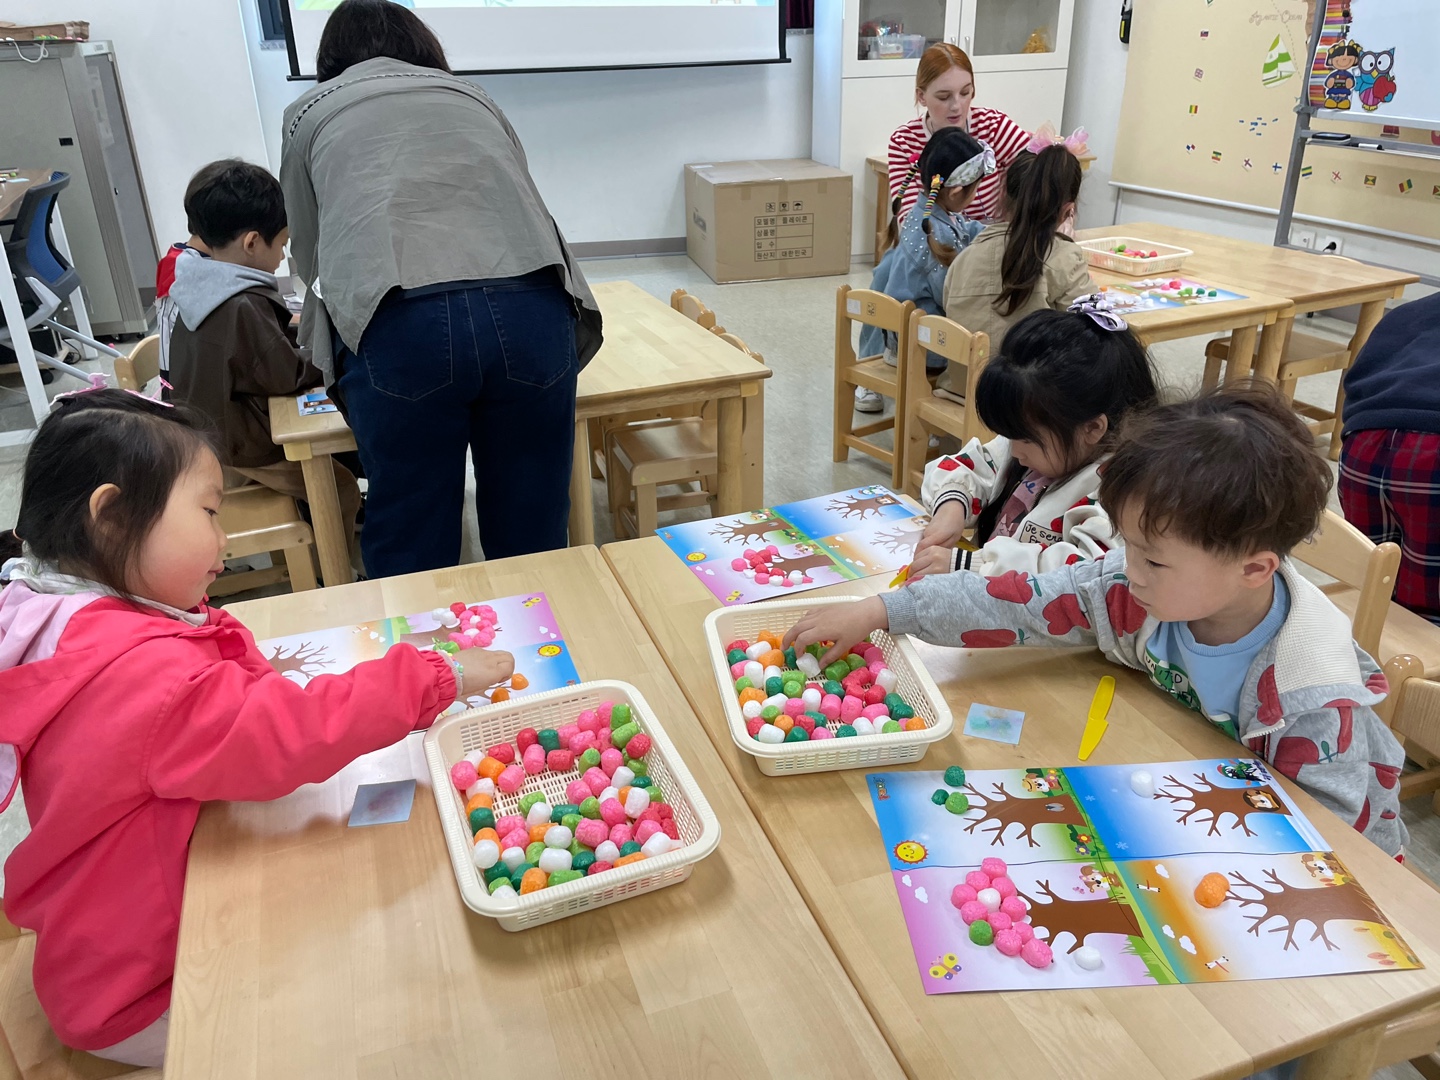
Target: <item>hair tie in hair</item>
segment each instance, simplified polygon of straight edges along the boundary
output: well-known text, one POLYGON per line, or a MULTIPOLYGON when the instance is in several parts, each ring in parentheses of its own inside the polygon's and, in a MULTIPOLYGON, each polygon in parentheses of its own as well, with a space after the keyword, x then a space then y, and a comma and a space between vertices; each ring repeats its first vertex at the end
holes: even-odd
POLYGON ((1061 138, 1048 121, 1036 131, 1024 149, 1036 154, 1053 145, 1063 145, 1075 158, 1083 157, 1088 151, 1088 133, 1084 127, 1077 128, 1071 135, 1061 138))
POLYGON ((923 218, 928 218, 931 214, 938 194, 944 182, 944 178, 941 175, 937 174, 933 176, 930 184, 923 214, 923 218))
POLYGON ((1108 331, 1117 332, 1128 329, 1128 323, 1115 312, 1110 301, 1101 292, 1080 296, 1068 308, 1068 312, 1088 316, 1095 324, 1108 331))
MULTIPOLYGON (((52 410, 61 406, 62 403, 95 391, 109 389, 108 379, 102 372, 89 373, 87 386, 81 389, 58 394, 53 399, 51 404, 52 410)), ((125 390, 132 395, 165 407, 173 407, 172 403, 156 398, 150 398, 141 392, 133 390, 125 390)), ((174 389, 163 377, 159 380, 166 389, 174 389)))
POLYGON ((982 148, 981 152, 956 167, 942 185, 947 188, 968 187, 984 177, 993 174, 997 169, 997 162, 992 148, 981 142, 982 148))

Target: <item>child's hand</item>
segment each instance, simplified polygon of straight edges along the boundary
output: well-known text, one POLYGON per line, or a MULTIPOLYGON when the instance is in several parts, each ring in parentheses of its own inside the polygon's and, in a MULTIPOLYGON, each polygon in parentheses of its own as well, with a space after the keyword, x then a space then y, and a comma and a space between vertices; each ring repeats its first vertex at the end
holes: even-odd
POLYGON ((917 544, 916 556, 928 548, 936 547, 953 549, 963 537, 965 525, 965 513, 963 504, 957 500, 947 500, 932 513, 930 522, 922 533, 921 537, 917 544))
POLYGON ((818 608, 806 613, 784 636, 782 647, 794 646, 798 652, 817 642, 834 642, 820 660, 823 667, 845 656, 853 645, 867 638, 873 630, 888 628, 888 615, 881 597, 875 596, 851 603, 818 608))
POLYGON ((941 547, 935 546, 919 549, 910 565, 906 584, 913 583, 928 575, 948 573, 952 571, 954 564, 955 549, 951 547, 941 547))
POLYGON ((473 648, 464 650, 455 658, 461 669, 461 676, 457 680, 457 700, 481 694, 492 687, 509 679, 514 671, 514 659, 511 653, 501 650, 486 650, 473 648))

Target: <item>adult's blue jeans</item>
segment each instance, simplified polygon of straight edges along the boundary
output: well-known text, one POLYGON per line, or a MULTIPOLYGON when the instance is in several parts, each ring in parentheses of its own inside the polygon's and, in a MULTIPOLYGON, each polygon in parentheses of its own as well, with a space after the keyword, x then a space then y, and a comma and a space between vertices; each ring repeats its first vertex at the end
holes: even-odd
POLYGON ((457 283, 392 293, 374 314, 355 353, 337 340, 338 395, 354 433, 369 483, 362 549, 368 575, 382 577, 457 565, 461 551, 465 453, 468 446, 473 457, 480 542, 488 560, 559 548, 566 546, 578 362, 575 343, 573 302, 551 269, 516 278, 457 283))

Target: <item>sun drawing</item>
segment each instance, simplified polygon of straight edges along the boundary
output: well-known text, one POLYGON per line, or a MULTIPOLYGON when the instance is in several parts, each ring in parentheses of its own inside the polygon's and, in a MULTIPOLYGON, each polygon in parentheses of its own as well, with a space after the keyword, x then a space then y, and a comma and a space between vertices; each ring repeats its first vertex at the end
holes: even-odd
POLYGON ((896 845, 895 854, 900 861, 910 864, 918 863, 926 858, 927 852, 924 846, 918 842, 907 840, 896 845))

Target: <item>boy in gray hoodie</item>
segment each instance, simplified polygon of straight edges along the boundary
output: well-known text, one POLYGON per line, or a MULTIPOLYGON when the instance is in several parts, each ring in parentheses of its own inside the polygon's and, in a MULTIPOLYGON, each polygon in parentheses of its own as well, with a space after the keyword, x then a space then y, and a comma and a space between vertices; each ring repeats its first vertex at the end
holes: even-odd
MULTIPOLYGON (((208 247, 208 256, 178 258, 170 294, 178 313, 169 349, 172 396, 202 411, 219 430, 223 465, 283 494, 304 500, 306 493, 300 462, 288 461, 270 434, 268 398, 289 395, 320 385, 323 377, 297 346, 290 313, 280 294, 274 272, 283 260, 288 231, 284 198, 278 181, 265 169, 233 158, 206 165, 192 179, 184 196, 189 228, 208 247)), ((361 496, 354 474, 338 463, 333 464, 347 539, 352 539, 361 496)))
POLYGON ((1013 571, 990 579, 969 572, 928 577, 891 593, 809 613, 786 634, 785 646, 832 642, 825 664, 876 629, 913 634, 933 643, 975 648, 1021 644, 1096 645, 1111 661, 1143 671, 1154 684, 1265 759, 1389 854, 1398 856, 1408 837, 1397 806, 1404 751, 1373 708, 1389 690, 1384 674, 1353 641, 1349 621, 1316 586, 1299 574, 1287 554, 1319 528, 1332 478, 1307 429, 1284 399, 1269 385, 1228 387, 1189 401, 1160 407, 1129 422, 1101 478, 1099 497, 1126 543, 1124 549, 1037 576, 1013 571))

